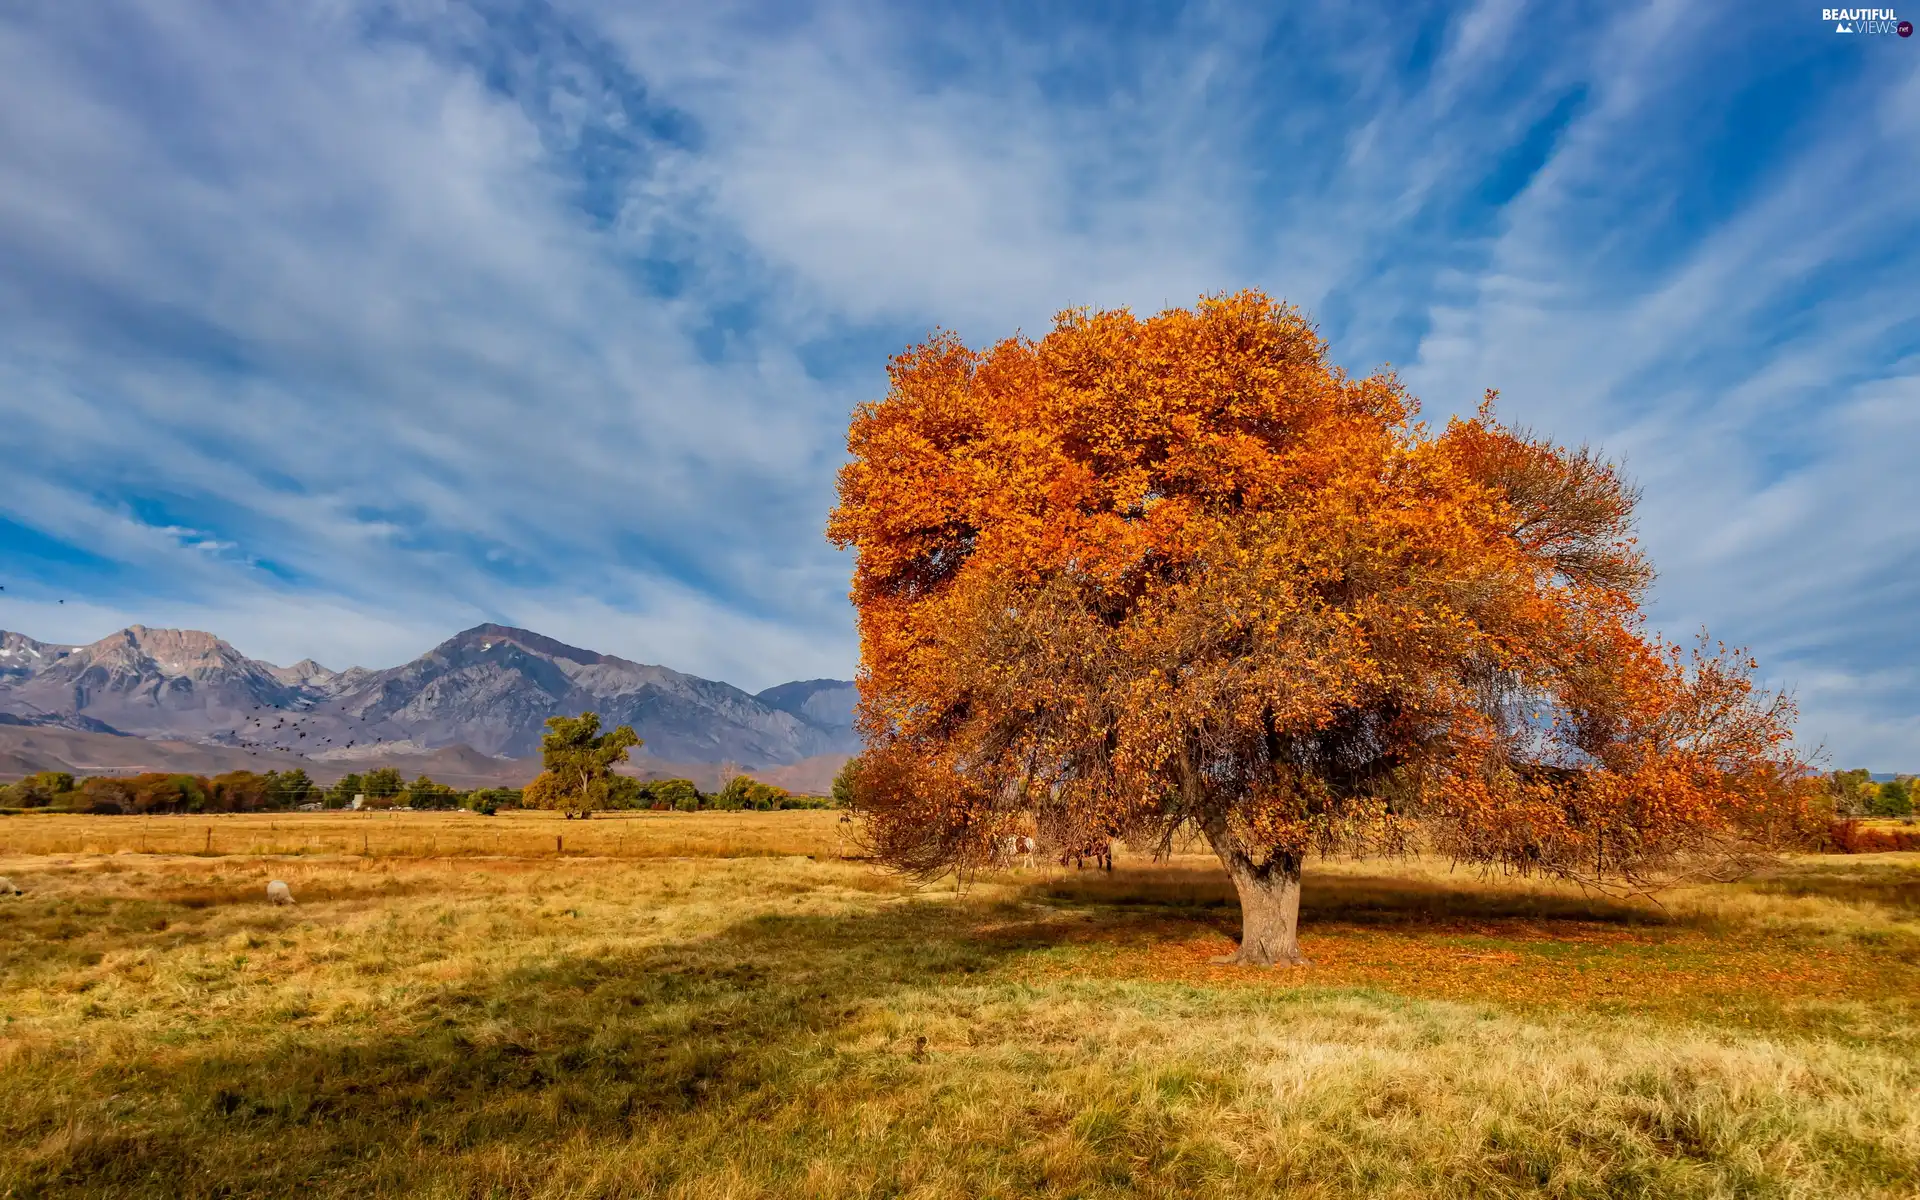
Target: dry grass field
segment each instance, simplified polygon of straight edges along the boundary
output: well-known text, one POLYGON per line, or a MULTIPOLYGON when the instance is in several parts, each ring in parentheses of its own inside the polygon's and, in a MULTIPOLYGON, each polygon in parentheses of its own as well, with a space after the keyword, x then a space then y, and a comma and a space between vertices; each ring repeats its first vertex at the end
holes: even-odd
POLYGON ((0 817, 0 868, 26 895, 0 899, 0 1196, 78 1195, 555 1197, 1482 1196, 1811 1197, 1920 1195, 1920 854, 1796 859, 1750 881, 1625 904, 1536 883, 1481 879, 1428 861, 1314 865, 1305 894, 1306 970, 1267 972, 1212 966, 1236 925, 1224 877, 1199 856, 1156 865, 1123 854, 1114 876, 1033 869, 919 891, 838 854, 839 813, 640 814, 581 823, 544 815, 411 814, 185 818, 0 817), (288 881, 299 906, 265 904, 270 878, 288 881))

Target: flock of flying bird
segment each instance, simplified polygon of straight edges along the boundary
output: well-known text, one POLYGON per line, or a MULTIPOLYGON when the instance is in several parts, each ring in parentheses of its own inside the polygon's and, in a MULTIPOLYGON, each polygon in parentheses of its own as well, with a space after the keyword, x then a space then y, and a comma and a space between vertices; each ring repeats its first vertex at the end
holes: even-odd
MULTIPOLYGON (((300 729, 300 721, 296 718, 291 726, 287 726, 285 712, 276 705, 270 707, 283 713, 272 727, 264 727, 264 718, 251 718, 251 724, 265 732, 278 732, 284 728, 291 732, 297 731, 297 740, 307 738, 310 731, 300 729)), ((262 749, 269 751, 294 748, 264 741, 250 741, 241 740, 238 744, 254 756, 262 749)), ((345 720, 360 722, 363 726, 369 723, 364 717, 345 716, 345 720)), ((343 744, 349 748, 356 744, 357 739, 350 739, 343 744)), ((332 743, 334 738, 324 737, 318 740, 324 743, 332 743)), ((258 712, 269 706, 255 705, 253 711, 258 712)), ((295 711, 310 711, 303 709, 295 711)))

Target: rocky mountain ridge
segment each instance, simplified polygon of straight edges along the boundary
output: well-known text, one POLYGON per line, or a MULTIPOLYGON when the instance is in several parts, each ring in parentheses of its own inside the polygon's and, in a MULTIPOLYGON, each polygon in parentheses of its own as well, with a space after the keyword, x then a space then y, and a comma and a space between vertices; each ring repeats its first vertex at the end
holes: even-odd
POLYGON ((356 667, 336 673, 309 659, 285 668, 249 658, 210 633, 134 626, 82 647, 39 642, 18 633, 0 633, 0 721, 226 746, 261 754, 292 753, 318 761, 361 761, 385 748, 415 754, 463 744, 494 758, 517 758, 536 753, 546 716, 592 709, 608 724, 632 724, 653 757, 691 763, 733 762, 744 768, 769 767, 858 750, 851 724, 853 684, 834 680, 796 681, 753 695, 727 684, 574 647, 526 630, 487 623, 456 635, 411 662, 379 671, 356 667))

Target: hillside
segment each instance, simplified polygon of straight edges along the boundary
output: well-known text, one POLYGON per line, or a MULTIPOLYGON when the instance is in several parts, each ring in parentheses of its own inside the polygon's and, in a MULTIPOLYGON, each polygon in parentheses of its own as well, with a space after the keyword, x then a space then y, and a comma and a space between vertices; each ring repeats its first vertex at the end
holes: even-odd
MULTIPOLYGON (((28 729, 196 745, 208 751, 208 763, 261 764, 286 755, 316 775, 360 769, 376 759, 415 758, 453 747, 469 747, 483 763, 535 755, 547 716, 596 710, 608 724, 632 724, 651 759, 684 764, 734 763, 751 771, 842 757, 859 749, 851 724, 854 685, 838 680, 796 681, 753 695, 731 685, 568 645, 529 631, 490 623, 459 633, 409 663, 377 670, 355 667, 336 672, 309 659, 287 668, 252 659, 210 633, 133 626, 85 646, 44 643, 17 633, 0 633, 0 725, 14 746, 28 729)), ((155 760, 155 751, 130 746, 108 751, 87 741, 70 743, 83 760, 155 760)), ((463 769, 486 774, 496 769, 468 762, 463 769)))

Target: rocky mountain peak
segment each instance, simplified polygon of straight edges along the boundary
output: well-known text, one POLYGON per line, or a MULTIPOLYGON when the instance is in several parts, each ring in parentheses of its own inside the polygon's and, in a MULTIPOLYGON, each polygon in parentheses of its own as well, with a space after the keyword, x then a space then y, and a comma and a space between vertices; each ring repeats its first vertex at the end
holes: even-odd
POLYGON ((310 659, 282 668, 246 657, 211 633, 135 625, 85 647, 53 647, 16 635, 0 635, 0 713, 25 721, 118 730, 153 738, 183 738, 259 754, 290 752, 322 759, 368 753, 367 746, 470 747, 486 755, 516 757, 536 753, 547 717, 593 710, 609 725, 631 724, 644 740, 647 756, 679 762, 734 762, 750 768, 851 753, 859 747, 850 725, 854 686, 842 680, 812 680, 783 685, 756 697, 731 685, 576 647, 528 630, 488 622, 454 635, 414 661, 385 669, 333 672, 310 659))
POLYGON ((35 674, 69 653, 74 647, 44 643, 15 632, 0 631, 0 678, 16 678, 35 674))
POLYGON ((267 672, 280 682, 292 687, 320 688, 341 677, 340 673, 335 672, 308 657, 288 667, 266 666, 267 672))
POLYGON ((487 653, 512 646, 542 658, 557 659, 584 665, 597 665, 607 662, 619 661, 608 656, 569 645, 528 630, 491 623, 485 623, 464 631, 437 646, 430 654, 443 654, 450 657, 463 652, 487 653))
POLYGON ((12 695, 18 686, 32 680, 63 661, 75 649, 69 646, 44 643, 16 632, 0 631, 0 714, 15 718, 30 717, 37 721, 47 716, 45 711, 30 701, 20 702, 12 695))
POLYGON ((152 628, 141 625, 134 625, 80 649, 94 662, 113 662, 133 667, 150 666, 164 676, 174 677, 201 674, 207 672, 246 671, 257 666, 217 636, 202 631, 152 628))
MULTIPOLYGON (((0 672, 0 710, 25 717, 85 717, 112 728, 146 736, 178 736, 215 740, 231 738, 246 711, 296 702, 298 694, 271 675, 264 664, 254 662, 214 635, 201 631, 152 628, 136 624, 85 646, 50 648, 26 646, 29 670, 0 672)), ((17 652, 0 663, 21 659, 17 652)))
POLYGON ((851 729, 858 696, 857 687, 848 681, 829 679, 816 679, 782 684, 758 693, 755 698, 770 707, 791 713, 814 725, 830 729, 851 729))

